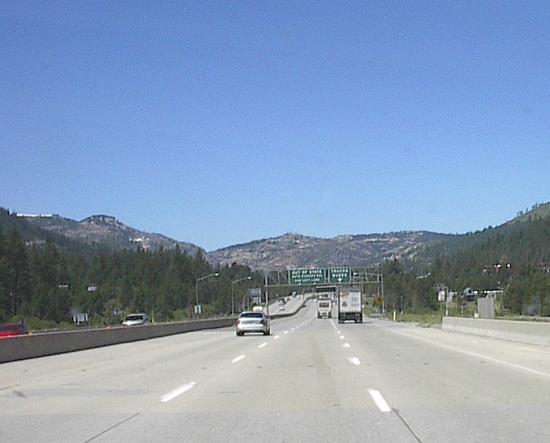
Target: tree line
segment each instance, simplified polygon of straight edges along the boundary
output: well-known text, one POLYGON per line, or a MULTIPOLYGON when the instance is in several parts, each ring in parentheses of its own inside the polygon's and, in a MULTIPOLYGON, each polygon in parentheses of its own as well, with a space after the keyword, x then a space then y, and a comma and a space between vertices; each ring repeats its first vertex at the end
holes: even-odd
MULTIPOLYGON (((212 266, 200 252, 192 257, 178 248, 158 251, 126 250, 97 253, 86 255, 67 249, 52 239, 27 241, 21 232, 14 227, 6 230, 0 229, 0 321, 25 319, 57 323, 70 321, 72 314, 87 312, 95 324, 116 324, 124 312, 146 312, 156 321, 177 320, 192 317, 196 294, 196 279, 216 272, 220 276, 200 281, 199 298, 204 315, 225 314, 231 312, 231 282, 251 276, 252 280, 235 285, 235 310, 239 311, 246 287, 262 287, 262 275, 238 264, 222 267, 212 266)), ((486 229, 478 242, 470 237, 451 254, 443 254, 444 248, 428 262, 389 260, 382 265, 386 308, 408 311, 436 310, 440 307, 435 290, 440 284, 459 294, 468 286, 478 291, 503 289, 502 312, 510 314, 533 314, 550 315, 550 217, 508 225, 503 228, 486 229)))
POLYGON ((192 316, 196 293, 195 283, 197 278, 211 274, 219 274, 199 283, 199 302, 202 306, 204 315, 227 314, 231 312, 231 281, 252 276, 251 280, 235 285, 235 306, 239 308, 247 287, 260 287, 262 282, 262 276, 253 272, 247 267, 238 265, 215 267, 210 264, 201 252, 192 257, 178 248, 168 250, 148 251, 142 250, 134 251, 124 250, 87 256, 69 253, 61 249, 50 239, 41 244, 27 244, 16 228, 7 232, 0 230, 0 321, 27 319, 45 320, 58 323, 70 321, 73 314, 87 312, 95 324, 116 324, 124 312, 145 312, 156 321, 180 320, 192 316))
POLYGON ((452 239, 452 253, 445 254, 445 243, 434 247, 438 254, 432 255, 430 263, 410 261, 402 262, 395 260, 386 262, 383 267, 386 300, 390 307, 407 310, 438 309, 437 294, 437 287, 441 285, 461 295, 464 289, 469 287, 480 292, 490 290, 503 290, 501 310, 503 314, 533 314, 550 315, 550 217, 515 223, 496 228, 489 228, 481 232, 476 240, 475 234, 464 236, 461 244, 457 238, 452 239))

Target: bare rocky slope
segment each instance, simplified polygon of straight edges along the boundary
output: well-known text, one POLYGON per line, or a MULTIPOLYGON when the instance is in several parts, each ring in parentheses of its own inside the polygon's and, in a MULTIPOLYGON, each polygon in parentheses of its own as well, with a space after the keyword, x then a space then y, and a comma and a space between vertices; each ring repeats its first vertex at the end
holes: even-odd
POLYGON ((222 265, 236 263, 248 266, 254 269, 282 269, 306 267, 326 267, 343 265, 356 266, 369 266, 390 258, 413 259, 421 249, 436 242, 446 239, 448 235, 422 231, 406 231, 382 234, 358 235, 344 235, 329 239, 306 236, 294 233, 288 233, 278 237, 254 241, 248 243, 232 246, 209 252, 208 257, 211 262, 222 265))

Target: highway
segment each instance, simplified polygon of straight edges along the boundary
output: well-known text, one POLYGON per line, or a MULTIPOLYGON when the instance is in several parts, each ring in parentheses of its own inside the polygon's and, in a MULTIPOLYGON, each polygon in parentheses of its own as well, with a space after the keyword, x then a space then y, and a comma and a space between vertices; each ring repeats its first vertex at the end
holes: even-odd
POLYGON ((334 320, 317 320, 314 303, 310 303, 295 316, 272 321, 272 336, 253 335, 237 338, 232 328, 194 332, 145 341, 2 364, 0 372, 0 441, 112 442, 121 441, 178 441, 199 442, 238 441, 299 442, 310 441, 429 442, 550 441, 550 348, 520 344, 371 319, 362 324, 339 324, 334 320))

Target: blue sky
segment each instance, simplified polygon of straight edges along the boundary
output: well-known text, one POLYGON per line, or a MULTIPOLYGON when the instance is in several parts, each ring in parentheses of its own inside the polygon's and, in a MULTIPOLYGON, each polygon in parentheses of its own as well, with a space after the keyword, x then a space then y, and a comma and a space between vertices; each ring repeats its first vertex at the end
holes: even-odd
POLYGON ((79 220, 92 214, 109 214, 134 227, 198 244, 209 250, 292 231, 317 236, 422 229, 444 232, 466 232, 501 223, 536 202, 548 201, 550 161, 550 2, 339 2, 232 2, 169 2, 19 1, 0 3, 0 205, 17 212, 56 213, 79 220))

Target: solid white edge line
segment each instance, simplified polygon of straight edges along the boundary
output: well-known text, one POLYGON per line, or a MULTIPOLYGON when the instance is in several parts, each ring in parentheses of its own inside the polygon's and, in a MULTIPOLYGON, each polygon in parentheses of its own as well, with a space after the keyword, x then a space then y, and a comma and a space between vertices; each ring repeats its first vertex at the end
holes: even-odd
POLYGON ((247 356, 243 354, 244 355, 240 355, 236 357, 232 360, 232 363, 234 363, 238 362, 242 360, 247 356))
POLYGON ((377 390, 372 389, 368 389, 368 392, 378 408, 379 408, 381 412, 391 412, 391 409, 383 397, 381 393, 377 390))
POLYGON ((411 339, 421 341, 428 344, 452 351, 460 353, 474 357, 479 358, 499 364, 534 374, 542 377, 550 378, 550 373, 548 373, 510 362, 498 359, 482 354, 461 349, 435 342, 431 340, 412 336, 388 329, 391 332, 395 334, 407 337, 411 339))
POLYGON ((169 392, 161 397, 161 402, 168 402, 194 387, 195 383, 196 382, 193 382, 186 384, 179 387, 169 392))
POLYGON ((263 343, 258 346, 258 348, 262 348, 266 346, 268 343, 266 342, 263 343))

